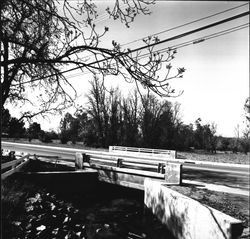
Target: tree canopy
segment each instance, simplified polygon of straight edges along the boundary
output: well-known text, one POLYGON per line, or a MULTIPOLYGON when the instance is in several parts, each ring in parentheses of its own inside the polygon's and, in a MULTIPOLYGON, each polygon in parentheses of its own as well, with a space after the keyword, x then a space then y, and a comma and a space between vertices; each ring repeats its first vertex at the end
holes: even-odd
MULTIPOLYGON (((175 74, 169 74, 172 67, 170 63, 176 53, 175 49, 171 49, 165 54, 160 54, 155 51, 154 44, 160 40, 156 37, 149 37, 143 41, 147 52, 128 49, 124 49, 116 42, 112 40, 112 49, 102 48, 100 42, 103 36, 107 34, 109 30, 108 26, 98 31, 95 22, 99 16, 98 4, 91 1, 47 0, 2 0, 1 5, 1 67, 4 73, 1 80, 2 94, 2 107, 8 102, 12 103, 29 102, 33 104, 36 99, 39 103, 39 109, 35 112, 27 111, 23 113, 23 117, 30 118, 36 115, 63 109, 73 104, 77 92, 66 77, 65 73, 76 69, 86 70, 94 74, 98 74, 104 77, 108 75, 121 75, 126 81, 138 83, 162 96, 169 96, 175 93, 168 83, 169 79, 182 77, 185 68, 178 68, 175 74), (161 79, 162 74, 158 74, 165 65, 165 74, 161 79)), ((117 0, 111 2, 107 1, 106 13, 114 20, 121 20, 128 28, 138 14, 150 14, 149 6, 154 4, 154 0, 143 0, 121 1, 117 0)))

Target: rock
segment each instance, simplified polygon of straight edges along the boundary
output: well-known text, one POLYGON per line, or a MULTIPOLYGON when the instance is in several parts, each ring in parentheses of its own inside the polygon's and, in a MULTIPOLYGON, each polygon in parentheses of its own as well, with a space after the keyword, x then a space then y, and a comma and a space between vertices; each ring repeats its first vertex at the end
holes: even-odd
POLYGON ((218 198, 214 195, 210 195, 209 198, 209 200, 213 202, 217 202, 218 198))
POLYGON ((37 231, 42 231, 46 229, 46 226, 42 225, 36 228, 37 231))
POLYGON ((109 230, 99 228, 97 232, 96 238, 101 239, 115 239, 117 238, 117 234, 114 233, 109 230))
POLYGON ((70 237, 70 233, 69 233, 63 238, 65 239, 69 239, 70 237))
POLYGON ((30 215, 28 222, 33 224, 37 219, 37 217, 33 215, 30 215))
POLYGON ((101 229, 102 228, 98 228, 97 230, 96 228, 96 233, 98 233, 101 229))
POLYGON ((144 233, 141 235, 131 232, 128 233, 128 234, 130 237, 138 239, 145 238, 144 236, 145 234, 144 233))
POLYGON ((243 238, 245 239, 250 238, 250 227, 244 229, 242 234, 240 238, 244 239, 243 238))
POLYGON ((56 207, 54 203, 50 203, 50 208, 52 212, 56 207))
POLYGON ((67 223, 69 221, 69 217, 67 216, 66 216, 63 222, 63 224, 67 223))
POLYGON ((32 228, 32 224, 30 222, 25 228, 27 229, 25 230, 30 230, 32 228))
POLYGON ((57 235, 59 230, 59 228, 55 228, 54 230, 53 228, 52 234, 57 235))
POLYGON ((68 206, 67 209, 68 212, 70 212, 74 210, 72 206, 68 206))
POLYGON ((43 213, 38 215, 38 219, 44 218, 46 215, 47 214, 43 213))
POLYGON ((41 202, 42 201, 41 194, 40 193, 36 193, 35 196, 36 201, 41 202))
POLYGON ((110 225, 108 224, 104 224, 104 227, 107 229, 111 228, 110 227, 110 225))
POLYGON ((80 238, 81 234, 81 231, 77 232, 76 231, 76 236, 80 238))
POLYGON ((141 236, 143 237, 141 238, 146 238, 148 236, 144 233, 143 232, 141 236))
POLYGON ((37 198, 33 197, 29 197, 31 198, 28 198, 25 204, 28 204, 29 205, 34 203, 37 202, 37 198))
POLYGON ((80 210, 76 209, 74 210, 74 214, 76 214, 80 212, 78 211, 80 210))
POLYGON ((30 205, 31 206, 26 206, 26 212, 30 212, 34 210, 34 206, 30 205))
POLYGON ((12 224, 16 226, 20 226, 21 224, 21 222, 17 221, 13 221, 12 224))
MULTIPOLYGON (((52 238, 53 236, 51 229, 47 229, 46 227, 46 229, 39 231, 38 231, 36 239, 37 238, 47 238, 45 239, 49 238, 52 238)), ((34 238, 35 237, 31 238, 34 239, 34 238)))

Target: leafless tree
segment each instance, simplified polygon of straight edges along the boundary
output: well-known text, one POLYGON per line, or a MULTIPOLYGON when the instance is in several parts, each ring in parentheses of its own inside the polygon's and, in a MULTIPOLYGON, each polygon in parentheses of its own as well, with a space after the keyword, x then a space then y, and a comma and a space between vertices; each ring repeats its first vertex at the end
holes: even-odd
POLYGON ((131 146, 135 146, 138 144, 139 130, 139 125, 140 121, 139 114, 141 110, 140 99, 139 95, 137 91, 138 90, 135 90, 129 94, 126 98, 123 98, 122 107, 123 117, 123 121, 122 134, 123 138, 122 142, 124 145, 131 146))
MULTIPOLYGON (((49 112, 60 111, 73 104, 77 92, 64 74, 75 69, 88 71, 94 74, 100 74, 103 78, 108 75, 121 75, 126 81, 139 83, 162 96, 169 96, 175 93, 171 88, 168 81, 174 78, 181 78, 185 68, 178 68, 176 74, 171 75, 170 71, 172 67, 170 63, 177 51, 171 49, 165 54, 160 54, 155 51, 155 44, 160 40, 156 37, 150 37, 144 40, 145 48, 138 50, 124 49, 113 40, 113 49, 100 48, 100 41, 110 28, 106 27, 101 31, 97 31, 95 22, 98 18, 98 7, 90 0, 76 2, 68 0, 1 0, 1 68, 3 72, 1 79, 1 104, 2 108, 7 102, 14 103, 34 103, 37 99, 40 106, 37 112, 25 111, 22 117, 31 118, 39 114, 44 114, 49 112), (159 78, 159 72, 164 66, 166 74, 163 78, 159 78)), ((138 14, 150 14, 149 7, 155 0, 140 0, 122 1, 116 0, 109 3, 106 10, 110 17, 115 20, 120 19, 128 28, 138 14)))

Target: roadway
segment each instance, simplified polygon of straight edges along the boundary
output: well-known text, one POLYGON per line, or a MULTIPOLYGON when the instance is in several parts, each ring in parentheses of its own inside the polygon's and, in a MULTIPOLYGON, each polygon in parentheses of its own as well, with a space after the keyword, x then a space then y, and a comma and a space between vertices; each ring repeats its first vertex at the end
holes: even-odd
MULTIPOLYGON (((234 164, 214 163, 203 162, 195 163, 192 161, 182 160, 183 164, 183 180, 193 180, 210 184, 221 185, 228 187, 242 190, 247 191, 249 190, 249 165, 238 165, 234 164)), ((84 150, 72 148, 57 147, 51 146, 37 145, 16 143, 6 142, 1 142, 2 148, 19 152, 26 152, 31 154, 51 156, 58 156, 63 159, 69 161, 75 161, 75 152, 94 153, 106 153, 102 151, 84 150)))

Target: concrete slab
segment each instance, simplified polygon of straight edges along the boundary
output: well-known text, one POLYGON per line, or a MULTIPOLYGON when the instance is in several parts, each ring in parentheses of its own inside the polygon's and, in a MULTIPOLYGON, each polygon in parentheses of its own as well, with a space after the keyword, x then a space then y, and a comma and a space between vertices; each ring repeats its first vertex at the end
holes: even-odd
POLYGON ((204 205, 196 201, 168 188, 166 185, 157 181, 149 179, 145 179, 144 184, 144 202, 147 207, 151 209, 153 213, 157 216, 162 223, 166 225, 176 238, 181 239, 232 239, 237 238, 242 234, 243 228, 242 222, 236 219, 210 207, 204 205))

